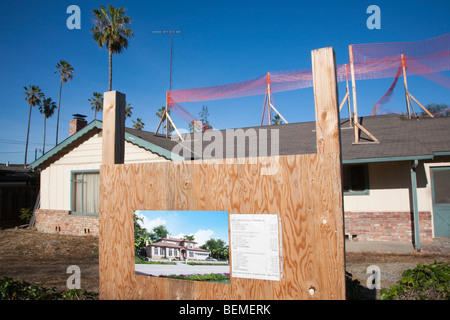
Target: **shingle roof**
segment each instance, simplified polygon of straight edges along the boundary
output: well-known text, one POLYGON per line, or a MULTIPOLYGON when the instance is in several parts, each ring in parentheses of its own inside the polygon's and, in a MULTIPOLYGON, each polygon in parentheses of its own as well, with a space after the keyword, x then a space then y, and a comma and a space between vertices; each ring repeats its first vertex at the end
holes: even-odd
MULTIPOLYGON (((237 151, 238 147, 245 151, 244 156, 260 156, 271 155, 271 148, 272 140, 275 136, 274 129, 278 130, 279 140, 278 148, 274 149, 278 155, 309 154, 317 152, 316 144, 315 121, 310 122, 293 123, 276 126, 263 126, 223 130, 213 130, 207 133, 184 134, 185 142, 178 141, 150 132, 126 128, 125 137, 127 141, 172 160, 197 159, 219 158, 238 157, 237 151), (212 152, 211 144, 220 145, 215 139, 222 142, 222 156, 217 156, 212 152), (227 150, 227 143, 233 143, 231 150, 227 150), (229 136, 227 140, 227 133, 233 133, 229 136), (242 144, 246 147, 241 148, 242 144)), ((346 119, 341 119, 341 134, 342 156, 344 162, 371 161, 386 159, 403 159, 417 157, 432 157, 440 153, 450 153, 450 117, 436 118, 404 119, 399 115, 389 115, 365 117, 360 118, 360 123, 373 135, 378 139, 380 143, 360 144, 354 145, 354 130, 350 128, 346 119)), ((45 166, 62 156, 84 141, 90 136, 102 130, 102 124, 99 120, 90 124, 84 129, 70 137, 40 158, 33 162, 31 167, 45 166)), ((365 134, 361 133, 360 142, 366 142, 371 141, 365 134)))
MULTIPOLYGON (((378 139, 380 143, 364 143, 373 141, 362 132, 360 138, 361 144, 354 144, 354 130, 348 126, 348 120, 341 119, 341 134, 342 156, 344 161, 371 160, 391 158, 398 159, 412 157, 432 156, 440 152, 450 152, 450 118, 438 118, 404 119, 397 115, 385 115, 360 118, 360 123, 373 135, 378 139)), ((317 152, 316 143, 315 122, 307 122, 303 123, 295 123, 273 126, 243 128, 239 135, 242 139, 247 134, 245 144, 246 156, 252 156, 248 151, 251 142, 257 146, 259 137, 263 137, 267 134, 267 145, 263 145, 263 152, 267 149, 270 156, 271 137, 270 129, 277 129, 279 134, 279 155, 308 154, 317 152), (249 138, 254 133, 253 138, 249 138)), ((212 138, 205 142, 206 137, 199 133, 186 135, 184 144, 191 152, 193 159, 199 159, 200 149, 205 151, 212 138), (204 142, 202 148, 198 147, 200 139, 204 142)), ((224 157, 230 157, 226 154, 227 138, 226 130, 222 130, 224 157)), ((209 158, 209 152, 203 152, 203 159, 209 158)), ((234 156, 236 156, 237 143, 234 143, 234 156)))

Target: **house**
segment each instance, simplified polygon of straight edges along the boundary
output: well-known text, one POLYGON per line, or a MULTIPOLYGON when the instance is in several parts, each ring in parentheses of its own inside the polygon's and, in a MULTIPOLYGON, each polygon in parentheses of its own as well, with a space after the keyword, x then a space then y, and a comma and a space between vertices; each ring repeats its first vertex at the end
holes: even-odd
MULTIPOLYGON (((434 118, 406 119, 397 115, 361 117, 359 122, 380 141, 375 143, 363 133, 359 133, 361 143, 354 144, 354 130, 349 125, 347 120, 341 119, 341 137, 343 172, 345 234, 350 239, 361 241, 383 240, 416 242, 431 241, 435 237, 450 237, 450 201, 449 196, 450 184, 450 118, 434 118)), ((33 168, 41 171, 41 207, 36 216, 36 226, 40 231, 76 234, 98 234, 98 173, 101 161, 101 145, 102 125, 101 121, 93 121, 31 164, 33 168)), ((203 159, 222 159, 230 157, 250 157, 268 155, 284 155, 316 153, 315 121, 272 126, 244 128, 229 130, 211 130, 203 133, 187 134, 184 142, 171 140, 159 135, 127 128, 125 135, 125 163, 137 162, 172 161, 203 159)))
POLYGON ((146 246, 147 257, 151 259, 161 259, 165 258, 169 259, 190 260, 205 260, 209 257, 211 253, 210 251, 195 247, 196 242, 183 239, 171 238, 163 238, 156 242, 146 246))

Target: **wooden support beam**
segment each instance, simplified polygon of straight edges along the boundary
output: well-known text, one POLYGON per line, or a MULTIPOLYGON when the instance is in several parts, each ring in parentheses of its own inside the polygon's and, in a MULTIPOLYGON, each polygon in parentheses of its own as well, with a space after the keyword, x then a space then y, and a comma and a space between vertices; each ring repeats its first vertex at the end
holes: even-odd
MULTIPOLYGON (((354 63, 352 45, 349 45, 349 50, 350 68, 352 85, 353 105, 354 112, 353 113, 353 120, 354 124, 359 123, 358 115, 357 110, 356 86, 355 82, 355 78, 354 63)), ((354 129, 354 133, 355 143, 359 143, 359 133, 358 128, 355 124, 354 129)))
POLYGON ((345 69, 346 87, 347 99, 348 111, 349 123, 349 127, 352 127, 352 117, 350 101, 350 96, 348 80, 348 71, 347 64, 345 64, 345 69))
POLYGON ((107 165, 116 164, 123 164, 125 155, 125 117, 126 95, 117 91, 104 92, 103 99, 103 118, 102 141, 102 163, 107 165))
POLYGON ((370 137, 375 143, 379 143, 379 140, 374 136, 360 124, 359 123, 355 123, 356 126, 370 137))
POLYGON ((269 102, 269 106, 277 113, 286 124, 288 124, 288 123, 278 110, 272 105, 273 104, 269 102))
POLYGON ((343 106, 347 100, 349 96, 349 93, 348 90, 342 101, 339 107, 339 110, 340 112, 343 106))
POLYGON ((401 54, 402 65, 403 73, 403 79, 405 92, 405 96, 407 108, 408 119, 411 119, 410 103, 408 93, 407 79, 406 76, 406 60, 403 54, 401 54))
POLYGON ((313 50, 311 54, 312 58, 312 71, 314 92, 316 127, 316 131, 317 153, 340 153, 340 133, 338 107, 338 97, 335 55, 334 51, 332 47, 328 47, 320 49, 313 50))
POLYGON ((178 135, 182 142, 183 140, 184 142, 184 140, 180 133, 175 125, 173 121, 169 115, 168 113, 166 116, 170 122, 172 124, 178 135))
POLYGON ((411 96, 411 100, 412 99, 427 113, 430 117, 434 118, 434 117, 430 112, 430 111, 425 108, 422 104, 409 93, 408 94, 410 98, 411 96))

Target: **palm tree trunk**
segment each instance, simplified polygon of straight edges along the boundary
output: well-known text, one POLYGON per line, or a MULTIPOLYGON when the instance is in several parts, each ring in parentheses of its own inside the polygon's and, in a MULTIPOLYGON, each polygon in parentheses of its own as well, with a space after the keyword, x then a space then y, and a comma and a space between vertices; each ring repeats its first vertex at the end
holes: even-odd
POLYGON ((110 47, 108 51, 109 53, 109 82, 108 91, 111 91, 112 89, 112 52, 110 47))
POLYGON ((46 117, 44 113, 44 131, 43 146, 43 156, 45 153, 45 148, 46 132, 46 117))
POLYGON ((56 137, 56 145, 58 145, 58 140, 59 124, 60 108, 61 98, 62 82, 63 82, 61 77, 59 96, 58 109, 57 116, 57 120, 56 137))
POLYGON ((29 137, 30 125, 31 115, 32 107, 30 103, 30 109, 29 114, 28 125, 27 136, 26 145, 25 154, 24 167, 26 167, 27 163, 27 155, 28 149, 29 137))

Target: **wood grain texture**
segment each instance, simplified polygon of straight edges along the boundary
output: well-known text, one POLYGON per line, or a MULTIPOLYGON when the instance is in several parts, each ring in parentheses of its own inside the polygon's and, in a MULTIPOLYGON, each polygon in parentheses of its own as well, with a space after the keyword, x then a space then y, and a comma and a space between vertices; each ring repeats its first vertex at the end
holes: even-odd
POLYGON ((100 169, 100 246, 99 250, 100 298, 105 299, 213 299, 218 300, 233 299, 345 299, 345 275, 343 209, 339 131, 337 113, 336 73, 332 49, 327 48, 312 52, 315 92, 318 153, 314 154, 238 159, 173 162, 141 163, 123 165, 103 164, 100 169), (149 210, 226 211, 230 214, 278 214, 281 219, 283 251, 283 277, 280 281, 234 278, 231 274, 231 284, 225 284, 198 282, 134 275, 134 256, 133 211, 138 210, 149 210), (272 163, 274 171, 266 171, 268 162, 272 163))
POLYGON ((339 108, 339 104, 334 50, 330 47, 326 48, 313 50, 311 54, 312 60, 312 71, 314 91, 314 95, 316 119, 316 132, 318 153, 340 152, 339 127, 339 116, 338 112, 339 108))
POLYGON ((103 103, 103 120, 102 163, 105 164, 124 164, 125 144, 125 112, 126 98, 124 94, 117 91, 104 92, 103 103))
POLYGON ((101 167, 100 250, 100 294, 103 299, 341 299, 345 298, 344 283, 343 226, 342 197, 340 179, 340 157, 338 153, 333 154, 284 156, 279 157, 280 166, 277 175, 261 175, 262 163, 251 163, 247 158, 244 163, 218 164, 213 161, 199 161, 171 163, 154 163, 119 165, 105 165, 101 167), (282 222, 283 260, 283 277, 281 282, 249 279, 231 278, 231 284, 215 284, 140 276, 134 275, 134 256, 133 213, 136 209, 159 210, 190 210, 227 211, 231 213, 279 214, 282 222), (309 293, 310 288, 316 289, 313 297, 309 293))

